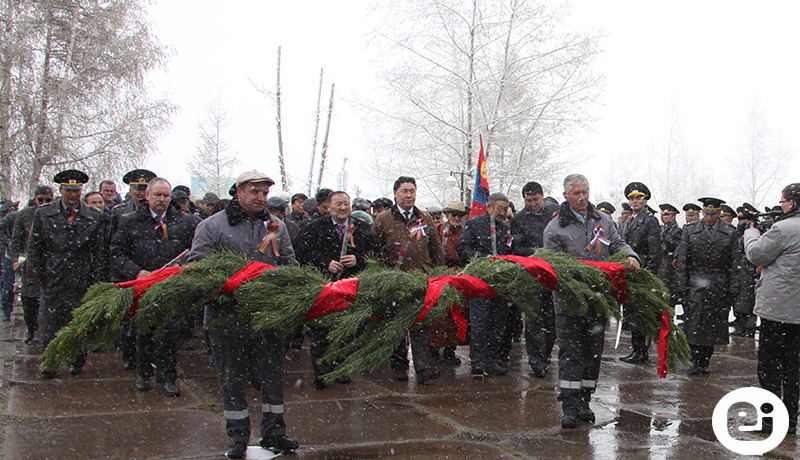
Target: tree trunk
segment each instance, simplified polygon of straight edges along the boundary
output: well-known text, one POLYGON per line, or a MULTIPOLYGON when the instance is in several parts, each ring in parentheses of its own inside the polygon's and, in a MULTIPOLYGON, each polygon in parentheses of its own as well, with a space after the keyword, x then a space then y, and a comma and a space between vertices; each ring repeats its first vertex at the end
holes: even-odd
POLYGON ((277 82, 276 101, 277 111, 276 122, 278 142, 278 155, 281 178, 282 190, 288 191, 288 183, 286 173, 284 154, 283 149, 282 133, 281 98, 280 69, 281 47, 278 48, 277 75, 277 82))
POLYGON ((317 103, 315 114, 315 122, 313 135, 312 150, 311 160, 310 162, 308 180, 308 193, 310 197, 312 193, 313 170, 315 157, 320 115, 320 110, 321 94, 323 79, 323 70, 321 67, 320 74, 320 79, 317 103))
POLYGON ((327 121, 322 147, 320 164, 318 177, 317 184, 317 190, 320 189, 326 160, 328 144, 329 130, 331 121, 333 105, 334 95, 334 84, 332 84, 328 110, 327 121))

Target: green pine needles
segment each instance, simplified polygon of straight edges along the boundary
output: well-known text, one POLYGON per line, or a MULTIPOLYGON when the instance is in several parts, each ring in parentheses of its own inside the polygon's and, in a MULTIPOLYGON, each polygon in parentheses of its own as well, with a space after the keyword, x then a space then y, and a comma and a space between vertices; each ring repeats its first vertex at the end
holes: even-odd
MULTIPOLYGON (((515 304, 530 317, 537 315, 542 286, 522 265, 501 259, 481 258, 474 260, 459 272, 445 268, 437 268, 428 273, 418 270, 404 272, 381 267, 374 259, 358 277, 358 291, 349 308, 315 319, 315 323, 329 329, 330 349, 324 360, 338 363, 336 370, 325 377, 329 380, 374 368, 388 361, 392 353, 406 336, 410 328, 427 326, 440 318, 451 315, 451 307, 469 301, 457 290, 447 284, 424 319, 414 324, 423 307, 430 278, 463 274, 482 279, 502 297, 515 304)), ((247 257, 219 249, 167 279, 150 287, 139 299, 135 323, 139 332, 161 334, 163 325, 175 318, 191 318, 208 303, 215 302, 222 306, 223 313, 217 321, 222 323, 235 321, 258 330, 275 330, 284 338, 299 325, 330 279, 313 267, 288 266, 265 271, 231 293, 222 293, 223 286, 230 277, 248 265, 247 257)), ((133 301, 134 288, 122 289, 110 282, 92 286, 83 299, 83 305, 73 312, 73 319, 50 344, 43 355, 42 369, 54 369, 59 363, 72 361, 81 350, 110 347, 118 335, 124 318, 133 301)), ((586 314, 590 305, 607 317, 621 317, 620 309, 613 296, 613 290, 606 274, 567 255, 540 249, 535 255, 551 264, 559 279, 558 297, 565 303, 567 310, 575 314, 586 314)), ((648 270, 627 273, 629 298, 624 317, 638 326, 640 331, 652 340, 658 340, 661 310, 673 311, 667 304, 668 294, 662 283, 648 270)), ((671 321, 668 364, 672 371, 678 360, 688 363, 689 349, 683 334, 671 321)), ((626 263, 624 255, 616 255, 608 261, 626 263)))

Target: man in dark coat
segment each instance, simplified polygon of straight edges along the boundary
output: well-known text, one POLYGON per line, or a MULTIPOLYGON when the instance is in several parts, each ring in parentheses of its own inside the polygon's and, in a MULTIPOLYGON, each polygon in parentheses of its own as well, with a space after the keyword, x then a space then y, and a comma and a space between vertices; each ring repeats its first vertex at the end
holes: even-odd
POLYGON ((308 217, 303 209, 303 204, 308 198, 305 194, 301 193, 297 193, 291 196, 291 212, 287 213, 284 222, 290 221, 298 224, 308 217))
MULTIPOLYGON (((620 232, 623 238, 640 258, 642 267, 657 273, 661 256, 661 247, 660 230, 658 220, 651 212, 647 203, 652 196, 647 186, 640 182, 632 182, 626 186, 624 192, 632 211, 632 215, 622 224, 620 232)), ((628 355, 619 359, 624 362, 631 363, 646 362, 649 358, 649 344, 644 337, 632 323, 624 322, 625 329, 631 330, 632 352, 628 355)))
MULTIPOLYGON (((378 250, 379 259, 384 266, 404 271, 419 269, 428 272, 432 267, 444 265, 444 257, 437 229, 433 225, 432 217, 415 206, 417 189, 415 178, 401 175, 394 184, 395 205, 378 215, 372 228, 378 250)), ((431 369, 431 355, 429 350, 430 338, 429 328, 417 325, 409 329, 410 344, 416 370, 417 382, 424 382, 438 378, 440 373, 431 369)), ((408 345, 404 342, 395 351, 392 357, 391 365, 397 380, 407 380, 408 360, 407 355, 408 345)))
MULTIPOLYGON (((554 295, 557 338, 559 349, 559 370, 560 392, 558 398, 562 403, 562 428, 576 428, 578 418, 589 423, 594 423, 595 415, 590 407, 591 394, 595 391, 602 358, 607 319, 590 304, 585 315, 578 315, 568 311, 557 291, 554 295)), ((638 256, 617 233, 612 221, 607 215, 596 210, 589 201, 589 183, 585 176, 571 173, 564 181, 564 197, 566 201, 561 206, 558 218, 552 220, 545 229, 543 239, 544 247, 553 251, 567 253, 581 260, 603 261, 611 255, 621 252, 627 254, 628 270, 639 270, 638 256), (595 238, 596 233, 604 238, 595 238)))
POLYGON ((14 224, 17 218, 19 201, 4 200, 0 206, 0 234, 0 264, 2 264, 2 286, 0 300, 2 308, 2 321, 10 321, 10 316, 13 309, 14 297, 15 272, 12 267, 12 261, 5 256, 11 240, 14 224))
POLYGON ((746 229, 750 228, 750 223, 758 223, 758 210, 749 203, 745 203, 737 209, 738 224, 737 229, 737 234, 739 241, 739 257, 736 269, 739 273, 738 280, 738 294, 734 302, 735 321, 737 328, 732 334, 743 337, 754 338, 757 326, 757 316, 753 313, 756 297, 755 289, 760 275, 760 270, 748 260, 745 254, 743 234, 746 229))
MULTIPOLYGON (((81 299, 91 285, 104 280, 107 274, 107 248, 108 222, 100 211, 83 203, 80 198, 83 185, 89 179, 85 173, 75 170, 67 170, 56 175, 53 180, 60 185, 61 196, 50 204, 36 208, 28 244, 29 281, 36 286, 41 286, 41 297, 40 320, 42 344, 45 349, 59 330, 68 324, 72 317, 72 310, 81 305, 81 299)), ((84 351, 70 366, 70 373, 76 375, 81 373, 87 357, 84 351)), ((55 378, 56 369, 44 369, 41 374, 43 378, 55 378)))
MULTIPOLYGON (((164 178, 154 178, 149 181, 145 195, 145 200, 136 211, 122 216, 110 246, 110 267, 116 281, 123 282, 148 276, 152 272, 163 267, 190 247, 196 225, 194 217, 169 206, 172 185, 164 178)), ((149 391, 149 378, 154 375, 166 396, 179 396, 180 392, 176 385, 176 362, 178 331, 177 319, 173 319, 162 326, 164 333, 157 338, 151 333, 136 333, 137 366, 136 391, 149 391)))
POLYGON ((678 252, 677 273, 677 288, 688 307, 686 311, 683 326, 687 341, 691 348, 693 365, 689 371, 690 375, 709 374, 709 361, 716 345, 729 344, 728 327, 728 314, 736 283, 733 270, 738 254, 738 241, 735 229, 719 218, 720 209, 724 201, 714 198, 699 198, 702 203, 703 220, 688 224, 683 229, 683 233, 678 252))
POLYGON ((25 343, 30 343, 39 327, 38 322, 40 289, 32 285, 27 273, 29 265, 24 262, 27 257, 27 249, 31 226, 36 209, 53 201, 53 190, 47 186, 39 186, 34 193, 34 205, 27 207, 19 212, 15 222, 10 245, 6 256, 12 261, 14 270, 21 273, 21 287, 20 296, 23 308, 23 316, 26 326, 25 343))
POLYGON ((666 203, 660 205, 662 226, 661 229, 661 255, 662 255, 657 274, 659 278, 665 285, 669 291, 670 295, 670 300, 669 304, 674 308, 677 302, 679 293, 676 288, 676 280, 677 250, 681 240, 682 232, 681 228, 676 221, 676 217, 680 212, 675 206, 666 203))
MULTIPOLYGON (((498 296, 490 299, 470 299, 470 318, 471 336, 470 357, 473 376, 494 375, 505 375, 508 371, 501 366, 500 345, 505 329, 510 305, 507 299, 498 296)), ((501 193, 495 193, 488 196, 486 213, 472 218, 466 221, 457 245, 458 256, 464 261, 495 255, 509 255, 511 251, 511 235, 510 226, 504 222, 508 207, 508 197, 501 193)))
POLYGON ((270 214, 278 218, 286 225, 293 247, 297 254, 298 238, 300 232, 300 228, 295 222, 288 219, 286 214, 287 204, 282 198, 275 196, 277 197, 270 197, 267 202, 267 209, 270 214))
POLYGON ((144 169, 136 169, 126 173, 123 177, 123 182, 129 185, 129 191, 130 199, 115 207, 112 211, 111 229, 110 238, 112 238, 117 228, 120 218, 125 214, 136 211, 141 201, 145 200, 145 195, 148 182, 157 176, 151 171, 144 169))
MULTIPOLYGON (((366 268, 366 256, 376 253, 376 246, 370 225, 362 220, 351 217, 350 198, 345 191, 333 191, 328 197, 329 218, 316 219, 303 228, 299 237, 300 244, 304 249, 299 252, 305 256, 298 261, 303 265, 310 264, 335 280, 353 277, 366 268)), ((319 389, 325 388, 324 375, 334 370, 336 364, 319 362, 326 353, 329 345, 327 338, 328 328, 316 325, 310 325, 312 336, 310 353, 314 370, 314 384, 319 389)), ((338 383, 349 383, 348 376, 337 379, 338 383)))
MULTIPOLYGON (((511 232, 513 236, 513 255, 530 256, 539 248, 543 246, 543 231, 560 207, 556 204, 544 202, 542 186, 536 182, 529 182, 521 190, 526 207, 511 220, 511 232)), ((552 292, 544 290, 540 297, 540 313, 532 320, 528 319, 525 328, 525 337, 528 362, 534 375, 539 378, 545 378, 546 370, 556 338, 555 327, 555 316, 552 292)))
MULTIPOLYGON (((111 214, 110 233, 108 238, 109 242, 113 239, 122 216, 129 213, 135 212, 139 206, 140 202, 144 202, 147 185, 149 181, 157 175, 151 171, 144 169, 136 169, 126 173, 123 177, 123 182, 129 185, 129 191, 130 199, 119 205, 115 206, 111 214)), ((125 318, 122 322, 120 338, 119 338, 124 370, 132 370, 136 369, 136 333, 134 323, 131 319, 125 318)))

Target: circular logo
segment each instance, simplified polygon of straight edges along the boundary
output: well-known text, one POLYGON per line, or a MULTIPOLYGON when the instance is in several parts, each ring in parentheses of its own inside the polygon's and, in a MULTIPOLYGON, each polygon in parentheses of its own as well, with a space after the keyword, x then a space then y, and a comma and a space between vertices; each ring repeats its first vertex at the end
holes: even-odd
MULTIPOLYGON (((772 393, 761 388, 748 387, 735 390, 724 396, 716 405, 712 417, 712 424, 715 435, 723 446, 736 453, 744 455, 762 455, 778 446, 786 436, 789 424, 789 418, 788 413, 782 401, 772 393), (729 434, 728 419, 729 408, 738 403, 750 404, 755 408, 756 424, 737 424, 736 429, 741 432, 754 431, 761 431, 765 425, 772 426, 772 433, 764 440, 739 440, 734 438, 729 434)), ((738 413, 739 419, 743 419, 747 414, 743 411, 738 413)))

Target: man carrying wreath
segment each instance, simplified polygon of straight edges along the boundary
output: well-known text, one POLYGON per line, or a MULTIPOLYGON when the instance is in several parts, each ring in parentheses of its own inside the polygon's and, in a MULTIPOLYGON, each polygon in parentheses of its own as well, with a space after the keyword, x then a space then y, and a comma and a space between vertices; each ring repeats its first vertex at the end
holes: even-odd
MULTIPOLYGON (((604 343, 604 336, 607 319, 590 304, 586 315, 577 315, 567 310, 563 299, 555 292, 556 331, 559 350, 559 367, 560 393, 557 399, 562 402, 562 428, 576 428, 578 419, 594 424, 595 416, 589 405, 591 394, 595 391, 601 363, 604 343)), ((544 231, 544 247, 555 252, 568 253, 580 260, 601 261, 618 252, 625 252, 628 256, 629 270, 639 270, 638 256, 618 234, 612 220, 607 214, 597 211, 589 201, 589 186, 587 177, 579 174, 571 174, 565 178, 563 195, 566 200, 560 208, 558 217, 551 220, 544 231)))

